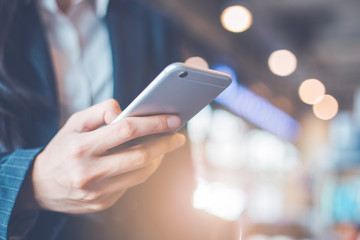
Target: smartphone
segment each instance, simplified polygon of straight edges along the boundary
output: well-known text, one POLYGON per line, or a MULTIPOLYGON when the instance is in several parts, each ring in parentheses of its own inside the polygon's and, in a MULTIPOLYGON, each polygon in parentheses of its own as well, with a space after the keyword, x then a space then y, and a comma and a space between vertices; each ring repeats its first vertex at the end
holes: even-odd
POLYGON ((179 130, 184 127, 189 120, 207 105, 212 102, 215 98, 229 86, 232 80, 230 75, 222 72, 194 67, 184 63, 172 63, 163 70, 128 106, 113 122, 115 122, 126 117, 143 116, 166 114, 173 114, 179 116, 181 120, 181 124, 174 132, 179 130))

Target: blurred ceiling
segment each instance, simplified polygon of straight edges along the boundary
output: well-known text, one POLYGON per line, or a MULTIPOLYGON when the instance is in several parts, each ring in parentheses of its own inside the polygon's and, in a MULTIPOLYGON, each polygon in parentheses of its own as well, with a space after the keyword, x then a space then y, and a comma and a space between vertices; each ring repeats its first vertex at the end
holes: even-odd
POLYGON ((338 99, 340 110, 352 110, 354 90, 360 86, 360 0, 354 0, 250 0, 235 1, 215 0, 144 0, 164 12, 185 28, 192 37, 199 45, 204 58, 213 64, 223 62, 231 65, 238 73, 240 82, 298 119, 306 112, 311 111, 311 107, 301 102, 297 94, 298 88, 302 81, 309 78, 316 78, 322 81, 326 87, 326 92, 338 99), (222 28, 219 19, 222 10, 232 3, 238 3, 248 8, 253 13, 253 26, 244 33, 231 33, 222 28), (275 50, 286 48, 297 56, 298 62, 297 70, 291 75, 287 77, 278 77, 271 73, 267 64, 268 56, 275 50))

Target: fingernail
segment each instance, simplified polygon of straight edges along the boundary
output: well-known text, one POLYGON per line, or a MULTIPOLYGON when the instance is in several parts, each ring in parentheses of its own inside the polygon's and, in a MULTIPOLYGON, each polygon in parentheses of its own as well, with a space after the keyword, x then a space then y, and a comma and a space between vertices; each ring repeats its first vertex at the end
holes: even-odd
POLYGON ((177 116, 171 116, 167 118, 167 121, 168 127, 172 129, 173 128, 175 128, 179 126, 181 121, 179 117, 177 116))
POLYGON ((180 134, 177 134, 176 137, 176 141, 175 139, 177 147, 184 145, 185 141, 186 140, 184 135, 180 134))

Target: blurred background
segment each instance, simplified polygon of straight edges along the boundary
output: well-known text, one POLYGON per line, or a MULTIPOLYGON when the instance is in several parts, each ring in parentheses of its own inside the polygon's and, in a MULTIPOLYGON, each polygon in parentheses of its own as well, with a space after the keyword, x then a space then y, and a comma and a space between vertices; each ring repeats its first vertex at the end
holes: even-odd
POLYGON ((360 13, 360 0, 243 0, 239 1, 215 0, 144 0, 170 17, 185 30, 192 47, 183 51, 190 63, 229 73, 234 79, 232 86, 188 123, 193 159, 196 171, 197 185, 193 195, 193 207, 218 218, 209 232, 209 239, 238 240, 344 239, 351 240, 360 239, 360 13))

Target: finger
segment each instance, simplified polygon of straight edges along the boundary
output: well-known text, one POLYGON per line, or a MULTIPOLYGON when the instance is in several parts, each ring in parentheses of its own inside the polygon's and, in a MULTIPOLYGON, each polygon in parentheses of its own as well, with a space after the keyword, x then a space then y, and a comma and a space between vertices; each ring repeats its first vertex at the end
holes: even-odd
POLYGON ((132 172, 126 173, 121 175, 101 180, 95 185, 88 189, 88 191, 97 193, 90 199, 85 199, 84 203, 93 205, 95 207, 96 211, 105 209, 113 205, 119 198, 123 196, 128 189, 141 183, 147 180, 156 170, 161 163, 163 156, 161 156, 146 167, 132 172))
POLYGON ((113 205, 126 193, 127 189, 120 189, 117 191, 111 191, 111 193, 108 189, 105 191, 95 190, 94 188, 94 192, 89 194, 92 195, 89 199, 75 200, 77 201, 71 200, 71 204, 75 207, 68 213, 75 214, 82 214, 94 212, 98 212, 106 209, 112 206, 113 205), (92 196, 97 196, 95 197, 92 196))
POLYGON ((181 146, 185 143, 185 137, 181 134, 177 133, 169 136, 165 136, 151 142, 145 143, 133 148, 101 157, 96 163, 96 168, 101 176, 111 177, 119 175, 139 169, 143 168, 150 164, 153 160, 181 146))
POLYGON ((146 181, 157 170, 161 163, 163 158, 163 155, 158 157, 145 167, 122 175, 116 176, 110 179, 109 184, 113 186, 117 189, 130 188, 140 184, 146 181))
POLYGON ((120 106, 117 101, 113 99, 109 99, 86 109, 78 112, 72 115, 69 119, 66 124, 66 129, 70 131, 85 132, 91 131, 105 124, 111 123, 121 112, 120 106))
MULTIPOLYGON (((107 197, 105 196, 107 201, 106 205, 107 207, 105 208, 111 207, 113 205, 126 193, 127 189, 119 189, 118 191, 114 191, 114 193, 107 197)), ((99 199, 99 201, 104 201, 101 199, 99 199)))
POLYGON ((120 120, 117 122, 103 127, 95 130, 86 134, 85 141, 95 142, 98 144, 93 144, 92 152, 96 154, 101 154, 114 147, 131 140, 140 137, 157 133, 161 133, 170 131, 175 129, 179 126, 181 121, 178 116, 170 115, 156 115, 158 116, 138 117, 131 117, 120 120))
POLYGON ((143 168, 133 171, 116 176, 108 178, 98 182, 99 183, 94 186, 94 190, 101 190, 104 194, 100 195, 98 199, 95 199, 95 201, 101 202, 107 199, 111 198, 111 196, 115 196, 119 198, 124 194, 124 189, 128 189, 144 182, 156 171, 162 162, 163 156, 160 156, 154 160, 147 166, 143 168))
POLYGON ((102 188, 92 190, 102 192, 102 194, 98 194, 97 197, 89 201, 80 201, 80 203, 85 204, 87 204, 95 207, 95 211, 103 210, 108 208, 115 204, 126 192, 128 190, 125 188, 116 188, 112 185, 109 185, 107 182, 105 186, 105 183, 104 186, 100 185, 98 185, 102 188), (103 188, 106 187, 106 189, 103 188))

